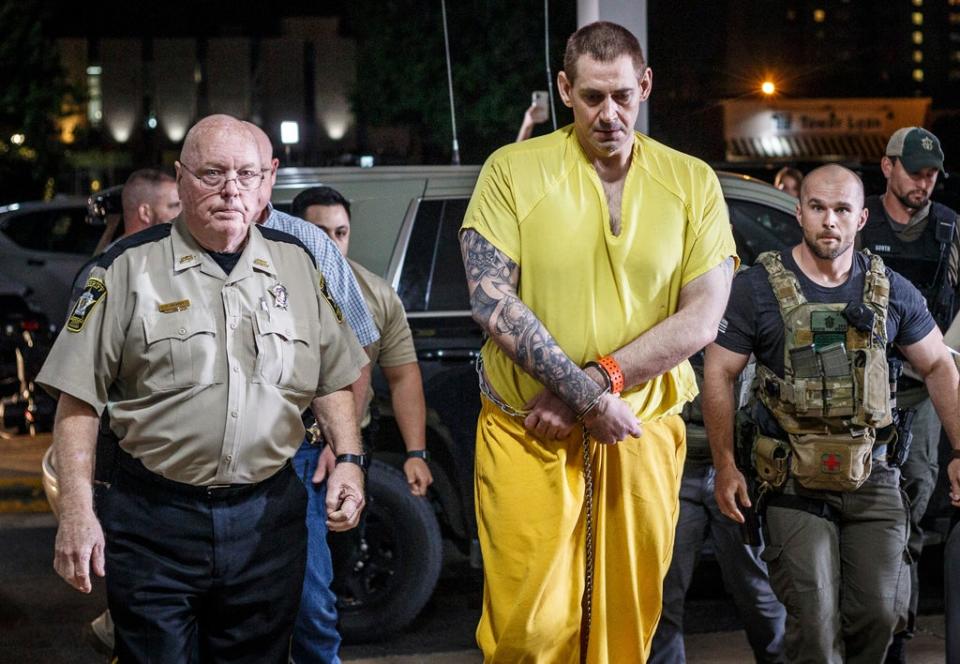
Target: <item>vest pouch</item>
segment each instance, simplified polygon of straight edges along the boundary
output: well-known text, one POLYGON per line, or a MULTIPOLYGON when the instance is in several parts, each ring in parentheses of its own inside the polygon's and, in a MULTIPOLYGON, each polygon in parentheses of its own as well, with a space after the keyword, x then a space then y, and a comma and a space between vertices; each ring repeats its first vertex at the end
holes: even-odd
POLYGON ((872 453, 875 441, 875 435, 873 430, 859 430, 855 436, 849 432, 804 434, 789 434, 792 451, 791 473, 800 485, 808 489, 845 492, 855 490, 861 486, 869 476, 872 468, 872 453))
POLYGON ((790 448, 785 442, 774 438, 762 435, 757 435, 753 448, 753 464, 759 479, 775 488, 781 487, 787 479, 788 463, 790 448))
POLYGON ((884 427, 891 423, 889 373, 887 359, 885 353, 879 349, 856 350, 854 361, 854 368, 856 383, 862 397, 858 399, 859 407, 852 420, 855 425, 875 428, 884 427))

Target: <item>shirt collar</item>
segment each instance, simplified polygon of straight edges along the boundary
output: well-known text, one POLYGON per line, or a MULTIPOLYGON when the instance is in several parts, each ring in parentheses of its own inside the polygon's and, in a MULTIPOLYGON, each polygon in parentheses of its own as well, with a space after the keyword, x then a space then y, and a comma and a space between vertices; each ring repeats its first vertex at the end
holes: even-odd
MULTIPOLYGON (((182 216, 174 220, 171 234, 173 253, 173 270, 178 273, 191 268, 198 267, 206 274, 223 279, 222 270, 190 233, 182 216)), ((255 224, 251 224, 248 234, 248 239, 239 260, 229 276, 231 282, 238 281, 251 275, 256 271, 276 276, 277 274, 269 247, 255 224)))

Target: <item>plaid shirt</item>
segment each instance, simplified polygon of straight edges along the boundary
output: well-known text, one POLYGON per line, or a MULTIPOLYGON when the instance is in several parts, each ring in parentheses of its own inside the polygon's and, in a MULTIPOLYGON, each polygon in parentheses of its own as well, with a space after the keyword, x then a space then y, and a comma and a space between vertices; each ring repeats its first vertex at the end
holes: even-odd
POLYGON ((290 234, 302 242, 314 257, 318 268, 323 275, 333 297, 340 306, 348 322, 362 346, 367 346, 376 341, 380 335, 370 314, 352 270, 333 242, 325 233, 311 223, 280 211, 268 204, 269 215, 263 226, 290 234))

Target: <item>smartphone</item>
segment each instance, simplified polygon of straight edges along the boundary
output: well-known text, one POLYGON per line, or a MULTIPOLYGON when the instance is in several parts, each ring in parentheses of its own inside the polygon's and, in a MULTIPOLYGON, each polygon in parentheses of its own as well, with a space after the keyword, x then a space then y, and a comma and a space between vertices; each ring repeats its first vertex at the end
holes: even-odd
POLYGON ((535 108, 533 112, 534 119, 539 122, 545 121, 547 119, 549 112, 549 95, 548 91, 542 90, 532 91, 532 103, 535 108))
POLYGON ((546 112, 549 110, 549 92, 543 90, 532 91, 532 103, 539 108, 546 112))

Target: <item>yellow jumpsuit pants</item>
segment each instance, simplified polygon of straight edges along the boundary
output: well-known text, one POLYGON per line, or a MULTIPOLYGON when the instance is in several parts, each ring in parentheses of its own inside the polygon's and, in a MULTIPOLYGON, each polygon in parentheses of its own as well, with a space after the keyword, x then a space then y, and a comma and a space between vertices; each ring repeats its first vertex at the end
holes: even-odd
MULTIPOLYGON (((484 599, 476 637, 487 664, 574 664, 579 661, 581 602, 585 581, 585 527, 582 431, 578 426, 565 440, 544 442, 525 431, 520 420, 504 413, 484 398, 477 430, 475 492, 479 537, 484 563, 484 599)), ((593 664, 622 664, 646 661, 661 610, 662 582, 670 564, 678 509, 678 496, 685 450, 685 427, 679 415, 644 424, 643 436, 607 446, 591 441, 594 482, 594 532, 595 550, 591 629, 587 660, 593 664)))

